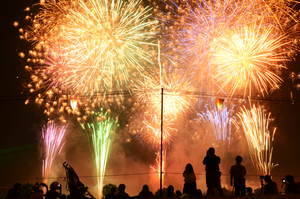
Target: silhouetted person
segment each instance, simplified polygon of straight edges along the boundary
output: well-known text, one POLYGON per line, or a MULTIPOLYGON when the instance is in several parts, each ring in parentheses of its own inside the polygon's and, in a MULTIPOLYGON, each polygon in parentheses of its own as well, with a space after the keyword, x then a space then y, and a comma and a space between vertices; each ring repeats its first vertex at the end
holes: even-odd
POLYGON ((52 182, 50 186, 50 190, 48 191, 47 192, 45 196, 45 199, 53 199, 60 198, 61 196, 61 185, 56 181, 54 182, 52 182), (59 192, 56 191, 58 190, 59 192))
POLYGON ((207 191, 207 195, 215 196, 214 195, 214 188, 216 188, 221 196, 223 196, 223 191, 221 187, 220 181, 220 177, 221 173, 219 169, 220 159, 220 157, 216 156, 215 153, 215 149, 211 147, 207 152, 207 154, 203 161, 203 164, 207 166, 205 166, 206 174, 206 182, 208 190, 207 191))
POLYGON ((6 195, 5 199, 21 199, 22 197, 22 193, 20 193, 20 190, 22 186, 21 187, 21 183, 15 183, 12 190, 11 188, 8 192, 7 197, 6 195))
POLYGON ((116 198, 121 199, 129 199, 129 195, 125 192, 125 188, 126 188, 125 184, 120 184, 118 188, 119 188, 119 192, 116 194, 116 198))
POLYGON ((175 191, 177 198, 179 198, 183 195, 182 194, 180 190, 176 190, 176 193, 175 191))
POLYGON ((44 195, 45 194, 41 193, 39 189, 40 185, 41 184, 37 183, 33 186, 33 190, 30 195, 29 199, 43 199, 44 195))
POLYGON ((117 188, 113 187, 111 188, 111 192, 105 196, 105 199, 115 199, 116 198, 115 191, 116 193, 116 189, 117 188))
POLYGON ((263 194, 268 195, 278 195, 279 193, 277 185, 277 183, 273 181, 272 180, 270 175, 266 175, 264 178, 264 179, 266 183, 263 188, 263 194))
POLYGON ((153 199, 155 198, 154 195, 149 189, 148 185, 144 184, 146 185, 143 185, 142 191, 139 193, 138 198, 139 199, 153 199))
POLYGON ((197 189, 196 192, 195 197, 203 197, 202 191, 199 189, 197 189))
POLYGON ((285 177, 286 181, 285 192, 287 194, 298 194, 300 193, 300 189, 298 184, 295 182, 294 181, 294 177, 292 175, 288 175, 285 177))
POLYGON ((167 189, 167 193, 165 194, 165 198, 177 198, 177 195, 175 194, 173 185, 169 185, 167 189))
POLYGON ((183 172, 184 182, 183 194, 188 194, 190 196, 194 196, 196 192, 197 189, 196 184, 196 178, 192 165, 189 163, 188 163, 185 168, 185 171, 183 172))
POLYGON ((246 167, 241 164, 242 160, 243 160, 241 156, 238 156, 234 159, 236 160, 236 164, 232 166, 231 165, 230 174, 230 183, 232 187, 234 185, 235 190, 235 195, 237 196, 241 196, 239 195, 245 196, 245 183, 246 167), (234 180, 234 184, 232 182, 232 180, 234 180))
POLYGON ((253 189, 251 187, 247 187, 246 190, 247 190, 247 194, 251 196, 255 195, 253 193, 253 189))

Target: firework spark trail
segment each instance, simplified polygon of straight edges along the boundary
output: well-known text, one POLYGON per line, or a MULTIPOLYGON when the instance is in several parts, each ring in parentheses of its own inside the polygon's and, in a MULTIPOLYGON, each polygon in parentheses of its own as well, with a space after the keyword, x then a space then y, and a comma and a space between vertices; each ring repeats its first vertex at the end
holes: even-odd
POLYGON ((43 177, 45 182, 47 182, 49 176, 51 171, 52 164, 55 158, 61 151, 65 143, 61 141, 63 140, 68 125, 61 126, 60 128, 55 125, 53 121, 45 126, 44 126, 42 130, 42 136, 43 140, 42 141, 44 146, 44 150, 43 171, 43 177))
POLYGON ((88 136, 89 141, 93 150, 95 164, 97 179, 98 195, 100 199, 102 194, 103 183, 106 167, 109 154, 115 131, 118 125, 118 121, 113 118, 109 113, 109 111, 104 112, 102 108, 99 113, 95 113, 92 117, 92 122, 88 122, 85 124, 81 124, 82 128, 84 129, 88 136))
POLYGON ((256 167, 260 175, 270 174, 272 170, 277 164, 274 165, 272 162, 272 158, 273 152, 272 142, 274 139, 276 128, 274 128, 273 132, 269 132, 269 123, 273 121, 271 118, 271 113, 267 113, 263 107, 259 105, 257 108, 254 104, 249 111, 245 106, 241 107, 238 116, 241 122, 247 141, 251 158, 253 163, 256 167))
MULTIPOLYGON (((288 6, 292 5, 292 1, 277 1, 273 0, 267 1, 258 0, 252 1, 245 0, 241 1, 229 0, 224 0, 203 1, 195 2, 191 1, 183 1, 167 3, 165 14, 160 15, 164 30, 167 33, 163 35, 166 47, 169 51, 166 55, 180 66, 184 66, 194 78, 195 85, 197 85, 197 89, 202 92, 222 92, 227 93, 229 90, 223 90, 227 83, 225 78, 222 83, 218 78, 222 75, 217 73, 217 79, 214 72, 220 72, 215 67, 218 53, 215 52, 224 37, 232 35, 232 31, 242 30, 243 27, 253 27, 253 24, 261 24, 261 28, 272 29, 272 39, 277 43, 272 45, 275 55, 270 56, 269 60, 264 60, 264 62, 269 68, 274 66, 275 59, 278 68, 280 61, 283 66, 288 57, 293 57, 299 49, 292 41, 296 38, 299 38, 299 33, 295 29, 297 12, 288 6)), ((279 78, 273 76, 273 80, 270 84, 269 79, 265 80, 263 79, 259 80, 271 85, 273 89, 277 86, 278 80, 274 84, 274 80, 279 78)), ((238 80, 231 90, 229 89, 231 95, 236 91, 235 87, 242 86, 238 80)), ((271 51, 266 48, 260 48, 261 52, 266 55, 271 51)), ((265 90, 259 90, 261 85, 257 85, 256 89, 264 94, 265 90)), ((252 54, 252 49, 248 47, 248 53, 252 54)), ((223 75, 227 72, 230 77, 230 71, 223 71, 223 75)), ((227 51, 231 50, 236 51, 236 47, 232 44, 230 45, 235 48, 227 51)), ((235 54, 232 54, 231 60, 235 59, 235 54)), ((249 76, 245 81, 249 83, 249 76)), ((248 55, 248 58, 257 58, 248 55)), ((238 33, 243 34, 243 32, 238 33)))
MULTIPOLYGON (((229 141, 229 145, 232 138, 231 135, 231 128, 232 120, 235 120, 235 118, 231 116, 231 113, 234 107, 234 105, 231 109, 227 108, 229 107, 223 106, 222 110, 221 110, 215 106, 210 105, 210 108, 208 108, 208 105, 205 105, 206 111, 202 111, 201 113, 197 113, 197 116, 201 118, 206 122, 210 122, 213 126, 214 132, 217 140, 229 141)), ((196 119, 194 119, 200 122, 201 122, 201 120, 197 118, 196 119)))

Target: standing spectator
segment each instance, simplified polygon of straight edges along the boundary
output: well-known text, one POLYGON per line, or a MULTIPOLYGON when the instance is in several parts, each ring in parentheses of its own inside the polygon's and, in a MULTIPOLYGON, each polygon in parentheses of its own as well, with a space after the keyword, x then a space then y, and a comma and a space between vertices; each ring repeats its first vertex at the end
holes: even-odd
POLYGON ((115 191, 116 193, 116 188, 114 186, 111 188, 111 192, 105 196, 105 199, 115 199, 116 198, 115 191))
POLYGON ((223 196, 223 191, 221 187, 220 180, 221 173, 219 169, 220 159, 220 157, 215 155, 215 149, 211 147, 207 152, 207 154, 203 161, 203 164, 207 166, 205 166, 206 174, 206 183, 208 188, 207 192, 207 196, 208 195, 214 196, 214 189, 215 187, 218 191, 220 196, 223 196))
POLYGON ((294 183, 294 177, 292 175, 288 175, 285 177, 286 181, 285 192, 287 194, 298 194, 300 193, 299 186, 295 181, 294 183))
POLYGON ((30 195, 29 199, 43 199, 44 195, 45 194, 41 193, 39 189, 40 185, 41 184, 37 183, 33 186, 33 191, 30 195))
POLYGON ((176 193, 175 191, 177 198, 181 198, 182 194, 180 190, 176 190, 176 193))
POLYGON ((177 197, 177 195, 175 194, 173 185, 169 185, 167 189, 167 193, 165 194, 165 198, 167 198, 172 199, 170 198, 176 199, 177 197))
POLYGON ((270 175, 266 175, 264 178, 264 179, 266 183, 263 188, 263 194, 268 195, 278 195, 279 193, 277 185, 277 183, 273 181, 272 180, 270 175))
POLYGON ((60 198, 61 196, 61 185, 56 181, 54 182, 52 182, 50 186, 50 190, 48 191, 47 192, 45 196, 45 199, 53 199, 60 198), (59 192, 56 191, 59 190, 59 192))
POLYGON ((125 192, 125 188, 126 188, 125 184, 120 184, 118 188, 119 188, 119 192, 116 194, 116 198, 121 199, 129 199, 129 195, 125 192))
POLYGON ((139 199, 153 199, 155 198, 154 195, 149 189, 148 185, 144 184, 146 185, 143 185, 142 191, 139 193, 138 198, 139 199))
POLYGON ((232 187, 233 185, 232 180, 234 180, 235 195, 238 196, 243 195, 241 196, 245 196, 245 182, 246 168, 241 164, 242 160, 243 160, 241 156, 238 156, 234 159, 236 160, 236 164, 232 166, 231 165, 230 174, 230 183, 232 187))
POLYGON ((6 195, 5 199, 21 199, 22 197, 22 193, 20 193, 20 190, 22 186, 21 187, 21 183, 15 183, 12 190, 11 188, 8 192, 7 197, 6 195))
POLYGON ((183 194, 188 194, 190 196, 194 196, 196 192, 197 189, 196 184, 196 177, 192 166, 189 162, 186 166, 184 173, 183 171, 184 183, 183 194))

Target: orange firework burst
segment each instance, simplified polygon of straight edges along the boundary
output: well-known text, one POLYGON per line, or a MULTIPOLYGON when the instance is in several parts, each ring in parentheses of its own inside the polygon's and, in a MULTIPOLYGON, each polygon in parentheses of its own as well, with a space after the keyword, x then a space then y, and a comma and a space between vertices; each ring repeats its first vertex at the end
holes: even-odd
POLYGON ((196 1, 184 0, 175 2, 166 0, 167 4, 164 14, 161 15, 164 30, 167 34, 163 35, 169 57, 174 61, 176 66, 183 66, 191 72, 195 85, 199 91, 212 93, 219 92, 228 93, 231 95, 236 94, 240 90, 251 95, 250 89, 254 88, 263 95, 267 94, 270 89, 276 89, 282 81, 274 70, 278 70, 285 67, 285 62, 291 59, 299 49, 297 45, 299 38, 298 23, 297 18, 299 15, 293 7, 299 1, 289 0, 285 1, 269 0, 250 1, 246 0, 241 1, 231 0, 224 1, 220 0, 207 1, 205 0, 196 1), (237 57, 241 55, 247 59, 248 64, 252 58, 251 67, 236 67, 244 61, 237 57), (226 69, 221 66, 215 67, 222 58, 222 63, 225 67, 225 56, 227 55, 230 63, 226 69), (254 64, 257 68, 260 61, 258 75, 254 74, 254 70, 249 70, 254 64), (260 48, 255 45, 261 45, 262 42, 268 42, 260 48), (262 75, 261 71, 267 69, 267 74, 262 75), (230 70, 230 64, 235 64, 230 70), (255 28, 260 28, 256 32, 255 28), (217 59, 217 55, 222 57, 217 59), (244 39, 249 36, 250 38, 244 39))
MULTIPOLYGON (((30 24, 23 29, 20 29, 20 38, 26 40, 32 45, 32 49, 25 53, 20 53, 20 56, 27 59, 28 64, 25 68, 30 74, 31 81, 28 85, 29 93, 38 93, 37 100, 39 104, 43 104, 43 99, 47 98, 47 101, 61 101, 58 95, 68 95, 68 100, 71 98, 86 96, 90 97, 100 92, 102 93, 114 90, 122 91, 131 89, 131 85, 132 79, 138 78, 147 70, 153 66, 152 57, 156 50, 155 31, 157 21, 150 17, 152 8, 148 7, 144 7, 141 0, 136 0, 128 2, 121 0, 104 1, 92 0, 64 0, 58 1, 47 0, 39 2, 39 12, 31 14, 26 17, 30 24)), ((47 107, 57 108, 48 103, 47 107)), ((13 24, 18 27, 18 22, 13 24)))
POLYGON ((219 38, 216 47, 212 51, 215 68, 212 72, 216 82, 221 85, 221 89, 225 89, 229 87, 229 94, 231 95, 237 91, 235 90, 244 90, 244 95, 248 94, 251 95, 251 89, 254 88, 263 95, 268 93, 269 88, 277 89, 282 81, 275 71, 285 67, 283 64, 288 60, 289 51, 281 50, 284 48, 289 48, 290 43, 285 35, 278 35, 278 32, 272 27, 265 27, 261 24, 254 24, 251 26, 246 26, 227 31, 219 38))
POLYGON ((195 101, 192 97, 193 87, 189 80, 184 77, 180 74, 173 73, 169 73, 165 70, 163 70, 161 80, 159 73, 154 73, 153 77, 147 77, 144 82, 140 81, 137 82, 134 91, 136 95, 139 102, 146 104, 147 108, 151 110, 151 112, 160 115, 161 110, 162 98, 162 92, 161 88, 163 88, 163 113, 165 118, 171 118, 175 119, 176 117, 181 116, 185 113, 191 110, 195 101))
MULTIPOLYGON (((138 136, 138 140, 143 143, 147 143, 147 145, 151 146, 156 149, 160 149, 161 139, 161 123, 160 116, 154 115, 156 114, 152 115, 147 113, 147 117, 144 118, 142 122, 142 127, 140 132, 138 136)), ((163 139, 163 143, 165 146, 169 146, 175 132, 176 134, 177 130, 173 127, 174 125, 174 120, 170 119, 171 120, 165 119, 164 118, 163 125, 163 134, 162 132, 163 139)))

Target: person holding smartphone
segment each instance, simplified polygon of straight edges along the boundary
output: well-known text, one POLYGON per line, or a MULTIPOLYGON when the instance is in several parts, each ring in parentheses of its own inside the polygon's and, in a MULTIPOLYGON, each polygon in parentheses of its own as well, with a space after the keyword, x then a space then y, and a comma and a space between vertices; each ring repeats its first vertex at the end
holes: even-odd
POLYGON ((50 186, 50 190, 48 192, 48 187, 45 188, 47 188, 47 192, 45 198, 46 199, 52 199, 61 198, 61 185, 56 181, 54 182, 52 182, 50 186), (59 190, 59 192, 56 191, 59 190))

